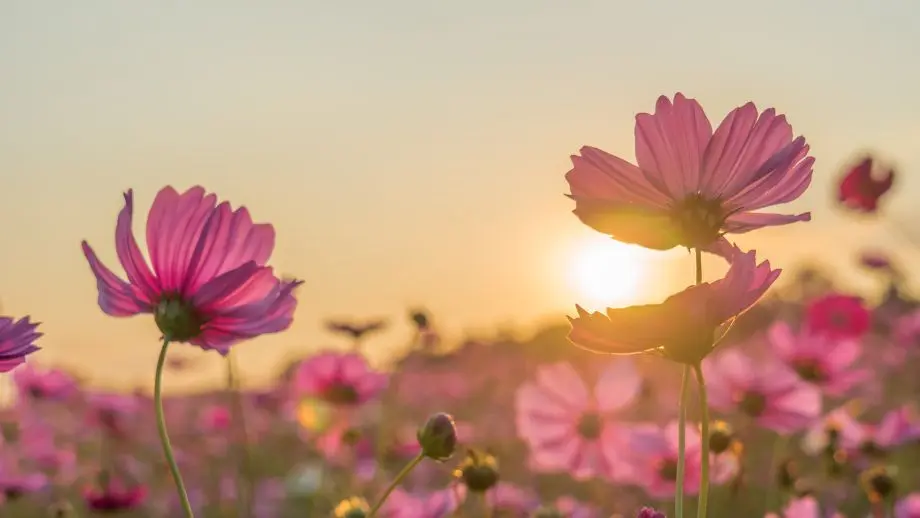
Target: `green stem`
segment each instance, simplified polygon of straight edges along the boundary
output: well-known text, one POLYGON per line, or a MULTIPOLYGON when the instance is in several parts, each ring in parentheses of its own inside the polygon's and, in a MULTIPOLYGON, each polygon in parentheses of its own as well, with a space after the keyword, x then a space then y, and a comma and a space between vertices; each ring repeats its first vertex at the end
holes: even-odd
POLYGON ((366 518, 373 518, 385 502, 390 495, 413 469, 420 464, 425 457, 423 453, 419 453, 416 457, 409 462, 396 476, 380 498, 371 509, 366 518))
POLYGON ((170 338, 166 336, 163 342, 156 369, 154 391, 154 401, 158 431, 166 460, 176 485, 180 503, 187 518, 194 518, 194 514, 177 464, 174 457, 166 426, 162 402, 162 377, 170 338))
POLYGON ((227 386, 235 416, 234 421, 239 425, 239 439, 238 462, 235 479, 237 488, 238 507, 243 511, 242 517, 248 517, 251 513, 251 496, 253 488, 251 482, 251 458, 249 450, 249 441, 245 410, 241 393, 239 375, 232 351, 226 356, 227 366, 227 386))
POLYGON ((707 518, 710 480, 710 456, 709 431, 710 425, 707 392, 706 386, 701 364, 696 364, 694 368, 697 377, 700 401, 701 423, 701 441, 702 445, 701 468, 701 483, 698 501, 698 505, 697 518, 707 518))
POLYGON ((679 406, 678 427, 678 446, 677 477, 675 491, 675 518, 683 518, 684 512, 684 500, 686 440, 686 418, 687 402, 689 391, 689 380, 691 367, 689 365, 684 368, 682 377, 679 406))

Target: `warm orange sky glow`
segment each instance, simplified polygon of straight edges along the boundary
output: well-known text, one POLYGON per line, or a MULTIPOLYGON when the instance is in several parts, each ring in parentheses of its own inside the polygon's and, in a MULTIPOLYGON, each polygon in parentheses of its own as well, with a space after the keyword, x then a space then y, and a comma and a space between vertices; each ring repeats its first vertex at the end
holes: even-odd
POLYGON ((656 253, 636 246, 619 243, 599 233, 588 238, 571 250, 573 256, 570 271, 570 279, 577 293, 579 304, 590 310, 602 310, 606 307, 618 307, 637 303, 644 291, 644 284, 649 280, 646 268, 649 258, 656 253))

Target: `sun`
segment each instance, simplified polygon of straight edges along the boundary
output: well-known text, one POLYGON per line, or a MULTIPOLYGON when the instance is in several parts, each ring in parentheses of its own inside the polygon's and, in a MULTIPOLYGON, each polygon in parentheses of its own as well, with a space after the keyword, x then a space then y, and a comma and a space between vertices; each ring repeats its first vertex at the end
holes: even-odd
POLYGON ((606 307, 616 307, 634 304, 641 297, 643 284, 646 280, 646 265, 649 260, 649 251, 638 246, 625 244, 602 235, 588 237, 575 247, 570 266, 570 280, 572 287, 577 293, 579 304, 587 309, 600 310, 606 307))

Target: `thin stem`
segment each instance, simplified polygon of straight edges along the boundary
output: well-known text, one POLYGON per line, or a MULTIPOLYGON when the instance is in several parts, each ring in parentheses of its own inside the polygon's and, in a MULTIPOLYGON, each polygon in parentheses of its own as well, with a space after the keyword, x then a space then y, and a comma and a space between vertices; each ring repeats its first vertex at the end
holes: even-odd
POLYGON ((424 453, 421 453, 411 460, 396 476, 380 498, 371 509, 366 518, 373 518, 385 502, 390 495, 413 469, 420 464, 425 457, 424 453))
POLYGON ((251 482, 251 460, 249 448, 249 439, 246 415, 240 388, 240 379, 232 351, 226 356, 227 366, 227 387, 232 405, 235 421, 239 427, 239 451, 238 462, 235 479, 237 488, 238 507, 243 510, 242 517, 248 517, 251 513, 251 496, 253 488, 251 482))
POLYGON ((707 514, 709 493, 710 477, 710 456, 709 431, 710 425, 707 392, 705 381, 701 365, 697 364, 694 368, 698 384, 700 402, 701 420, 702 458, 701 456, 701 483, 698 504, 697 518, 706 518, 707 514))
POLYGON ((679 405, 678 430, 678 448, 677 475, 675 491, 675 518, 683 518, 684 512, 684 502, 686 439, 686 410, 689 391, 689 381, 691 368, 688 364, 683 371, 681 386, 679 405))
POLYGON ((169 342, 169 337, 164 337, 163 345, 158 360, 155 377, 154 394, 154 401, 158 432, 164 452, 165 457, 176 485, 178 496, 186 518, 194 518, 194 514, 177 464, 175 459, 168 435, 165 420, 162 402, 162 378, 169 342))

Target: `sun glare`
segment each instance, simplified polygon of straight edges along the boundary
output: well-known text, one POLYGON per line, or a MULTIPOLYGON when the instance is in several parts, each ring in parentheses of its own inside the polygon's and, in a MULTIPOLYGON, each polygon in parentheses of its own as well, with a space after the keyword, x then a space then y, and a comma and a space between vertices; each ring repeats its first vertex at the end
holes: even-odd
POLYGON ((617 307, 635 303, 640 296, 645 276, 648 251, 638 246, 624 244, 602 235, 597 235, 587 239, 575 248, 570 269, 572 287, 579 296, 578 303, 588 309, 601 310, 605 307, 617 307))

